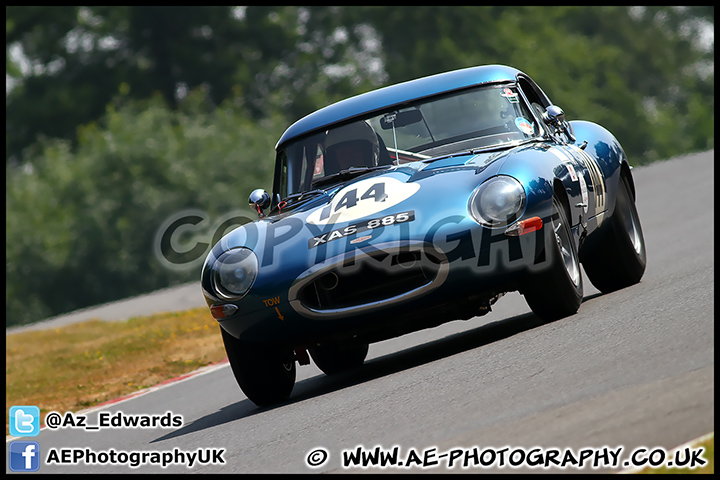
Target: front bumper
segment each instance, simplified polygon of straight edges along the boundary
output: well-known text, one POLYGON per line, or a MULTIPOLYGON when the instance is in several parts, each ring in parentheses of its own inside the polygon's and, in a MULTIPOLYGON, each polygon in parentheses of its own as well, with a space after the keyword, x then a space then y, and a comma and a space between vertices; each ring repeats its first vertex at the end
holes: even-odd
POLYGON ((333 256, 305 270, 291 283, 278 290, 253 311, 244 310, 241 304, 237 314, 219 321, 223 329, 244 341, 259 344, 280 344, 290 347, 312 344, 330 340, 378 341, 458 319, 467 319, 488 312, 489 304, 501 293, 517 290, 524 280, 547 266, 544 251, 550 238, 545 228, 517 237, 505 235, 503 230, 490 230, 474 224, 473 228, 442 235, 442 241, 400 241, 371 245, 333 256))

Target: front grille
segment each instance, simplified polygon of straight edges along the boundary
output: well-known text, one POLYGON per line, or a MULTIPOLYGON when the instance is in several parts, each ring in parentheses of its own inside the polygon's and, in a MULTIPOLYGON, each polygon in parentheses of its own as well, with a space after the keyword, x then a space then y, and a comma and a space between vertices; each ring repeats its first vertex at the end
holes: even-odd
POLYGON ((309 316, 320 317, 342 313, 350 313, 375 309, 390 303, 395 303, 437 287, 444 281, 447 273, 447 262, 434 251, 426 248, 397 247, 391 250, 386 249, 341 261, 310 274, 292 288, 290 297, 291 303, 298 312, 309 316))

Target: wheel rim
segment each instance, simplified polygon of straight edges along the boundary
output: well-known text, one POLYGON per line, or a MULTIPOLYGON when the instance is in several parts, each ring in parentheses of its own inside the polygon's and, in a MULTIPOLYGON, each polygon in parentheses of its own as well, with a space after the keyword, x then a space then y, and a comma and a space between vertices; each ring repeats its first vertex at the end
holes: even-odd
POLYGON ((580 274, 579 265, 576 258, 574 249, 572 247, 572 240, 569 233, 571 230, 563 225, 564 218, 560 215, 558 207, 555 205, 555 211, 553 216, 554 222, 553 226, 555 239, 559 250, 564 267, 570 279, 575 286, 579 288, 580 282, 580 274))

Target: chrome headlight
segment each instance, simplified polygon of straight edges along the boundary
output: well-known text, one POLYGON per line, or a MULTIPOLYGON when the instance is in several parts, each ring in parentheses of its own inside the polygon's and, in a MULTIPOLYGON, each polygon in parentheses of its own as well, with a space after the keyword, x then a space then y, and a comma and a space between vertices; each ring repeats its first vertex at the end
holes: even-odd
POLYGON ((254 283, 258 270, 258 261, 256 256, 252 250, 241 247, 232 249, 222 253, 215 261, 212 267, 212 278, 215 289, 220 296, 230 299, 236 299, 240 298, 246 294, 254 283))
POLYGON ((504 175, 500 175, 491 178, 480 185, 470 198, 469 209, 472 216, 479 224, 490 227, 500 227, 508 225, 517 219, 523 212, 526 201, 524 189, 521 183, 512 177, 504 175))

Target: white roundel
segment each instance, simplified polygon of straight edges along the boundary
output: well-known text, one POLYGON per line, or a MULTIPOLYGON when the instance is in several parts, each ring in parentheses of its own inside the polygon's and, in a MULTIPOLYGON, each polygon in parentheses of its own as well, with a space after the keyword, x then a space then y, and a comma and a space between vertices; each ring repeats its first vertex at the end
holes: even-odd
POLYGON ((307 222, 314 225, 325 225, 337 223, 351 222, 357 219, 372 215, 398 204, 415 194, 420 188, 419 183, 406 183, 390 177, 377 177, 360 181, 347 186, 336 193, 331 203, 315 210, 307 218, 307 222))

